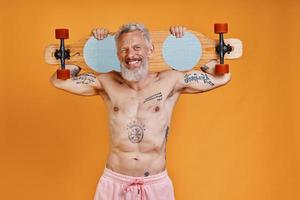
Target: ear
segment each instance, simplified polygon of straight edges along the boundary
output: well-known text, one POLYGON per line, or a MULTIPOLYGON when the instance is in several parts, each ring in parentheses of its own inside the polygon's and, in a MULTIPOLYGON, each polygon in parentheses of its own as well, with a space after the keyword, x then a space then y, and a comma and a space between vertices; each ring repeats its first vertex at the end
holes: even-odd
POLYGON ((154 52, 154 46, 152 42, 150 45, 150 47, 148 53, 148 57, 152 57, 152 56, 154 52))

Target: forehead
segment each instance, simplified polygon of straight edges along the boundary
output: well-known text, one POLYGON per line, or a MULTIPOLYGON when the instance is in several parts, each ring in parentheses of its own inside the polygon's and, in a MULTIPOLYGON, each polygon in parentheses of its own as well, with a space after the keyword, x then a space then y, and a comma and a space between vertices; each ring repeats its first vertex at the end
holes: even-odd
POLYGON ((137 30, 136 31, 132 31, 127 33, 123 33, 119 38, 118 40, 118 44, 123 46, 124 45, 137 44, 141 44, 146 43, 146 41, 143 35, 143 33, 137 30))

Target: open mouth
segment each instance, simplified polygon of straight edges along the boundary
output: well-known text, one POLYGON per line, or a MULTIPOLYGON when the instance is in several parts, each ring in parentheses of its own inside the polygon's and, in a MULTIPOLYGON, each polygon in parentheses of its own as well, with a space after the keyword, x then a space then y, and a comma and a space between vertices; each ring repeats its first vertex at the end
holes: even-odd
POLYGON ((140 58, 136 58, 134 59, 126 59, 125 64, 126 62, 126 64, 130 69, 135 68, 140 66, 142 62, 142 59, 140 58))

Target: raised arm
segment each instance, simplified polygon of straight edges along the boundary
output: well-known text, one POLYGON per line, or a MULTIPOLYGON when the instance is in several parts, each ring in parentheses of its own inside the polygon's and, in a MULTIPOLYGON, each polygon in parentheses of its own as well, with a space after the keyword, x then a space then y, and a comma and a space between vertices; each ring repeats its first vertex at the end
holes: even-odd
POLYGON ((80 68, 74 65, 66 65, 66 69, 70 69, 71 74, 71 78, 66 80, 63 80, 57 79, 57 74, 55 73, 51 76, 50 81, 55 87, 66 91, 74 94, 87 96, 96 95, 98 94, 99 90, 103 89, 102 88, 99 78, 93 74, 89 73, 85 73, 77 76, 80 70, 80 68))
POLYGON ((214 72, 216 61, 213 61, 200 68, 202 69, 201 70, 194 70, 186 72, 177 72, 177 81, 174 90, 183 93, 198 93, 208 91, 224 85, 229 82, 231 78, 231 74, 230 73, 219 76, 215 75, 214 72))
MULTIPOLYGON (((97 95, 100 89, 101 90, 102 89, 101 82, 99 78, 101 76, 98 76, 98 77, 93 74, 89 73, 82 74, 78 76, 76 75, 80 72, 80 67, 73 65, 68 65, 67 64, 66 69, 70 69, 71 73, 71 78, 67 80, 60 80, 56 78, 58 74, 54 73, 50 79, 50 82, 56 87, 60 89, 62 89, 68 92, 75 94, 87 96, 93 95, 97 95)), ((109 30, 104 28, 96 28, 91 31, 93 35, 96 39, 101 40, 107 37, 109 30)))
MULTIPOLYGON (((199 70, 194 70, 186 72, 175 72, 177 77, 177 82, 176 82, 174 90, 183 93, 196 93, 208 91, 224 85, 229 82, 231 78, 231 74, 230 73, 222 75, 216 75, 215 72, 215 67, 216 61, 211 61, 211 62, 201 67, 201 71, 199 70)), ((183 26, 171 26, 169 30, 171 34, 179 38, 183 36, 185 32, 186 28, 183 26)))

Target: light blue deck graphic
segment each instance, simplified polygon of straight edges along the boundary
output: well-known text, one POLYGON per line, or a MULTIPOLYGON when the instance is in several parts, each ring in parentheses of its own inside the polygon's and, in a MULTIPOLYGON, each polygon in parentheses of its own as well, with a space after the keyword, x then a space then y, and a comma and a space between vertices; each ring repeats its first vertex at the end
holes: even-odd
POLYGON ((86 63, 89 67, 97 72, 105 73, 113 70, 118 71, 120 71, 120 65, 119 61, 117 57, 117 50, 115 45, 115 41, 114 37, 109 35, 108 37, 102 40, 98 40, 93 37, 90 37, 86 43, 83 49, 83 55, 86 63))
POLYGON ((202 55, 202 48, 201 44, 199 40, 193 33, 187 32, 186 32, 184 36, 181 38, 176 38, 176 37, 172 35, 168 36, 164 42, 162 47, 162 51, 163 57, 166 63, 174 69, 176 70, 183 71, 188 70, 194 67, 199 61, 202 55))

